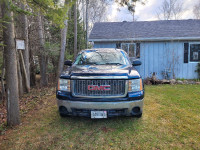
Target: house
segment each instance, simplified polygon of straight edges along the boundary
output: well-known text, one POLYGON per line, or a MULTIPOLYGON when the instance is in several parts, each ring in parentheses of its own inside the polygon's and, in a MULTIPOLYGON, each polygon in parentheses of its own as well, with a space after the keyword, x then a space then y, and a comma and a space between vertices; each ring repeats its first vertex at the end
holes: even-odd
POLYGON ((179 20, 157 21, 120 22, 103 22, 95 23, 93 28, 89 37, 89 41, 94 43, 93 48, 119 48, 123 49, 127 52, 130 57, 133 57, 138 59, 142 62, 141 66, 136 68, 139 72, 143 78, 151 77, 154 73, 158 79, 170 78, 175 78, 194 79, 198 77, 197 73, 195 72, 197 64, 200 60, 200 20, 194 20, 190 19, 188 20, 179 20))

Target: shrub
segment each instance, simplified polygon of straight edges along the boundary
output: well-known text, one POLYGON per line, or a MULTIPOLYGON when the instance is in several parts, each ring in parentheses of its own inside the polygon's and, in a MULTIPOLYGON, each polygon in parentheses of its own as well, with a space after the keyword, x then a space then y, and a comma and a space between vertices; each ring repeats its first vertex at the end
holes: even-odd
POLYGON ((194 71, 198 73, 198 79, 200 79, 200 62, 198 63, 196 68, 198 68, 194 71))

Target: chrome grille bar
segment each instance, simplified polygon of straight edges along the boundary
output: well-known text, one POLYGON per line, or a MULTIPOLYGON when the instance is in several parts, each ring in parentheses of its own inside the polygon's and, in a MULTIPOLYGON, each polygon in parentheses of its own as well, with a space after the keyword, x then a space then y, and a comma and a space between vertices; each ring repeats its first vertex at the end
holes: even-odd
POLYGON ((72 92, 73 96, 78 97, 88 97, 101 98, 110 97, 108 98, 115 97, 125 97, 127 93, 128 89, 128 80, 118 79, 84 79, 81 79, 77 80, 72 80, 72 92), (97 87, 109 85, 110 86, 110 90, 88 90, 88 87, 89 85, 94 86, 99 86, 97 87))

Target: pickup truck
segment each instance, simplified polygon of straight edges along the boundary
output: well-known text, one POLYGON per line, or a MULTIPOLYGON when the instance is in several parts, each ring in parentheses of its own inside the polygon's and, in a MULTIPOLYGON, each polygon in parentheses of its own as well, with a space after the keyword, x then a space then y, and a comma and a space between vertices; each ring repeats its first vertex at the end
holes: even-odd
POLYGON ((66 70, 62 72, 59 79, 56 93, 57 101, 59 112, 61 117, 70 116, 83 116, 93 118, 105 118, 117 116, 132 116, 140 118, 142 115, 143 110, 144 88, 142 79, 139 73, 135 70, 134 66, 141 65, 141 62, 137 60, 131 62, 126 52, 120 49, 115 49, 107 48, 102 49, 92 49, 82 50, 77 56, 74 62, 70 61, 65 61, 65 65, 69 66, 66 70))

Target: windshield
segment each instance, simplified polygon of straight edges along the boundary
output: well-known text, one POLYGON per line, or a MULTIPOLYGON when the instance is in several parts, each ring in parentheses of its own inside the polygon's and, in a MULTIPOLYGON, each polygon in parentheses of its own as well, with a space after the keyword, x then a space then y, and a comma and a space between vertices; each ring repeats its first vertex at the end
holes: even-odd
POLYGON ((122 51, 116 51, 112 52, 106 51, 84 51, 84 52, 78 55, 74 64, 79 65, 108 65, 106 64, 115 65, 125 65, 129 64, 128 58, 127 58, 126 54, 122 51))

